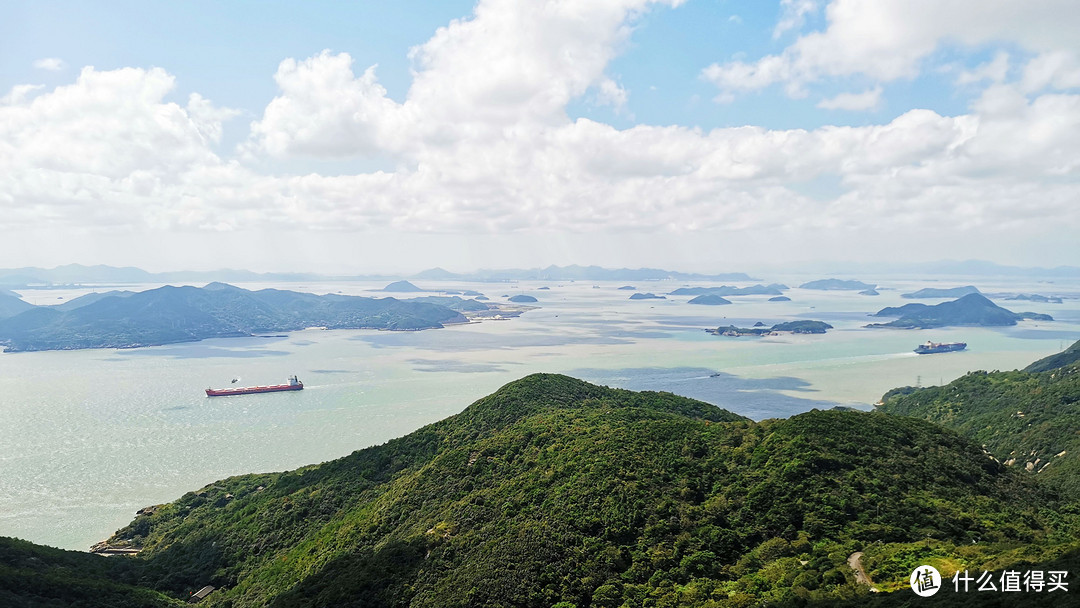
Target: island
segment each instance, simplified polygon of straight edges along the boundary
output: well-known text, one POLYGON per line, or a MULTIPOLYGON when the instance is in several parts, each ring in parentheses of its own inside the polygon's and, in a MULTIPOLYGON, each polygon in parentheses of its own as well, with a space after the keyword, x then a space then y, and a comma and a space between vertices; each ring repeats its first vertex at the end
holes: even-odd
POLYGON ((417 286, 406 280, 391 282, 383 288, 377 291, 402 293, 419 292, 428 291, 417 286))
POLYGON ((901 294, 901 298, 914 299, 951 298, 956 298, 970 294, 976 294, 981 292, 974 286, 966 286, 950 288, 924 288, 912 293, 901 294))
POLYGON ((798 286, 802 289, 817 290, 850 290, 854 291, 871 290, 877 286, 856 280, 845 280, 830 278, 811 281, 798 286))
POLYGON ((522 294, 518 295, 515 295, 508 298, 508 301, 518 303, 533 303, 538 302, 537 298, 533 296, 522 294))
POLYGON ((337 295, 322 295, 273 289, 251 291, 221 283, 212 283, 202 288, 168 286, 141 292, 98 297, 94 293, 68 302, 69 308, 38 306, 0 321, 0 341, 7 352, 96 348, 126 348, 167 344, 213 338, 250 336, 255 334, 301 330, 305 328, 411 330, 440 328, 447 324, 468 322, 464 313, 445 304, 468 310, 481 303, 451 298, 430 302, 337 295))
POLYGON ((628 298, 631 300, 637 300, 660 299, 666 299, 666 297, 657 295, 652 293, 634 293, 628 298))
POLYGON ((786 296, 776 296, 768 299, 768 301, 773 302, 786 302, 791 301, 791 298, 786 296))
POLYGON ((740 328, 733 326, 720 327, 713 329, 704 330, 713 335, 732 337, 776 335, 785 333, 800 334, 823 334, 834 326, 821 321, 801 320, 775 324, 769 328, 764 327, 763 323, 758 323, 752 328, 740 328))
POLYGON ((1059 304, 1064 302, 1061 297, 1040 295, 1041 294, 1018 294, 1004 299, 1011 301, 1027 301, 1047 303, 1055 303, 1059 304))
POLYGON ((625 285, 618 288, 616 289, 620 290, 631 291, 636 291, 636 286, 625 285))
POLYGON ((722 296, 761 295, 782 295, 782 289, 786 289, 784 285, 774 284, 766 285, 757 284, 747 287, 740 287, 724 285, 716 287, 689 287, 679 288, 672 291, 668 295, 684 296, 713 295, 722 296))
POLYGON ((929 305, 913 303, 898 307, 884 308, 874 315, 882 317, 898 316, 899 318, 891 322, 870 324, 865 327, 901 328, 906 329, 925 329, 952 326, 1011 326, 1024 319, 1044 321, 1054 321, 1050 315, 1028 312, 1016 313, 1001 307, 979 293, 972 293, 955 300, 935 305, 929 305))
POLYGON ((858 291, 859 295, 870 296, 878 296, 879 292, 874 289, 868 289, 859 292, 858 291))
POLYGON ((689 304, 708 305, 730 305, 732 302, 720 296, 712 294, 705 294, 693 298, 688 301, 689 304))

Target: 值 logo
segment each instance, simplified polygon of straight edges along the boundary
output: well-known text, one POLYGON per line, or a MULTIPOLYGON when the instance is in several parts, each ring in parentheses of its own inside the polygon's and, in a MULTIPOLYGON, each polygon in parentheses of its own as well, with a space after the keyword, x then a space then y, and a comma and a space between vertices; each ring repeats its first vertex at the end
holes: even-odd
POLYGON ((909 579, 910 586, 915 593, 921 597, 928 597, 933 595, 941 588, 941 578, 940 574, 933 566, 921 565, 914 570, 909 579))

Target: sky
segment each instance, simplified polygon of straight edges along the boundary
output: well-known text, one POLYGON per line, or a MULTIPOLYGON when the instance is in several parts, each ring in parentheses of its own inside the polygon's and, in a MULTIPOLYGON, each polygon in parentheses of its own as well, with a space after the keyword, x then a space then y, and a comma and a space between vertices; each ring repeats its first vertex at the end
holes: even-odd
POLYGON ((977 259, 1024 266, 1080 265, 1080 13, 1072 0, 531 0, 352 2, 10 1, 0 4, 0 267, 77 263, 139 266, 153 271, 231 267, 260 271, 403 272, 438 266, 457 271, 576 263, 714 272, 744 271, 824 260, 866 263, 977 259))

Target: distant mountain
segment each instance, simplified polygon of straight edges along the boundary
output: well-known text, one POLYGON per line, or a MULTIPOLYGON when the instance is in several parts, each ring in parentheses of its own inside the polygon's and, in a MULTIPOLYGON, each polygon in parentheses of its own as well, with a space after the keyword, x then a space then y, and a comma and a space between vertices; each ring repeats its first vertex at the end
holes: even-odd
POLYGON ((1027 312, 1016 313, 998 306, 981 294, 971 293, 956 300, 931 306, 920 304, 910 304, 900 307, 892 307, 883 309, 874 316, 901 316, 897 320, 887 323, 869 325, 866 327, 883 327, 917 329, 967 325, 982 326, 1014 326, 1019 320, 1026 319, 1049 321, 1054 319, 1048 315, 1027 312))
POLYGON ((831 278, 829 279, 822 279, 808 282, 798 286, 802 289, 821 290, 852 290, 861 291, 874 289, 876 285, 864 283, 857 280, 844 280, 831 278))
POLYGON ((740 287, 724 285, 717 287, 684 287, 673 290, 667 295, 677 295, 681 296, 688 295, 694 296, 703 295, 730 296, 753 295, 782 295, 782 290, 787 287, 776 283, 765 286, 760 284, 747 287, 740 287))
POLYGON ((112 295, 66 311, 54 307, 37 307, 0 321, 0 341, 9 351, 60 350, 87 348, 119 348, 156 345, 218 337, 246 336, 254 333, 296 330, 311 326, 345 329, 371 328, 376 329, 410 330, 442 327, 444 323, 465 322, 465 317, 459 312, 438 304, 337 295, 319 295, 271 289, 251 291, 215 282, 205 288, 169 286, 128 295, 112 295))
POLYGON ((732 302, 718 295, 710 294, 705 294, 693 298, 688 301, 689 304, 708 305, 728 305, 732 302))
POLYGON ((16 315, 34 307, 33 305, 21 299, 19 295, 13 292, 2 289, 0 289, 0 318, 4 318, 16 315))
POLYGON ((56 309, 65 311, 74 309, 91 304, 107 297, 127 297, 138 292, 123 290, 113 290, 104 292, 92 292, 55 306, 56 309))
POLYGON ((418 287, 410 282, 405 280, 393 282, 387 285, 379 291, 388 292, 408 293, 413 292, 423 292, 427 290, 418 287))
POLYGON ((943 298, 958 298, 965 295, 973 293, 981 293, 975 286, 968 285, 968 286, 949 288, 924 288, 912 293, 901 294, 901 298, 914 299, 943 298))
POLYGON ((1024 369, 1025 372, 1042 372, 1055 370, 1080 362, 1080 341, 1078 341, 1062 352, 1061 352, 1036 361, 1024 369))
POLYGON ((562 267, 553 265, 543 269, 512 269, 480 270, 470 273, 452 273, 439 268, 424 271, 411 277, 418 279, 473 281, 483 282, 494 281, 537 280, 566 281, 624 281, 687 280, 750 281, 755 279, 744 273, 730 273, 710 274, 688 273, 648 268, 630 269, 626 268, 610 269, 597 266, 585 266, 571 265, 562 267))

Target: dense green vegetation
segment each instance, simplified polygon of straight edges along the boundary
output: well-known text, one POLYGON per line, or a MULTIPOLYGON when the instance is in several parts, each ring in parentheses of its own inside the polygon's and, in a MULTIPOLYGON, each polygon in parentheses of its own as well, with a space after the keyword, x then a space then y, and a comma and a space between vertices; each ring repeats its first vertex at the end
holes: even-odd
POLYGON ((776 332, 788 332, 800 334, 823 334, 834 326, 821 321, 805 320, 795 321, 778 323, 770 327, 741 328, 729 325, 706 330, 714 335, 733 336, 759 336, 766 335, 776 332))
POLYGON ((636 393, 599 387, 562 376, 535 375, 510 384, 453 417, 386 444, 332 462, 287 473, 243 476, 221 481, 139 517, 112 539, 113 544, 142 547, 140 583, 179 598, 206 584, 222 588, 204 602, 216 606, 556 606, 701 606, 800 605, 867 596, 869 589, 856 584, 846 559, 857 550, 867 552, 866 567, 883 590, 904 585, 912 560, 931 559, 973 567, 1052 557, 1071 514, 1049 507, 1057 499, 1025 476, 989 458, 979 447, 956 434, 916 419, 850 411, 815 411, 792 418, 755 423, 705 403, 662 393, 636 393))
MULTIPOLYGON (((1080 503, 1076 489, 1080 365, 1047 372, 972 373, 944 387, 891 390, 879 412, 814 411, 785 420, 752 421, 702 402, 667 394, 609 389, 558 375, 533 375, 505 386, 452 417, 385 444, 293 472, 230 477, 144 513, 110 539, 112 545, 144 549, 136 558, 97 558, 9 541, 0 545, 0 605, 50 605, 31 598, 49 598, 58 605, 162 606, 208 584, 219 588, 203 606, 526 606, 539 608, 812 606, 1047 605, 1045 594, 941 594, 930 600, 917 599, 906 586, 915 565, 934 564, 948 580, 956 570, 1063 569, 1075 573, 1080 565, 1080 503), (848 561, 857 551, 876 590, 858 583, 848 561), (1042 460, 1029 471, 1015 454, 1042 460), (74 603, 81 598, 116 599, 111 603, 74 603), (43 571, 52 584, 38 584, 43 571)), ((1073 586, 1052 605, 1077 605, 1073 586)))
MULTIPOLYGON (((73 307, 35 307, 0 321, 0 342, 10 351, 98 348, 119 348, 184 342, 208 338, 243 336, 255 333, 296 330, 314 326, 342 329, 372 328, 376 329, 411 330, 442 327, 444 323, 463 322, 467 320, 460 313, 440 304, 336 295, 320 295, 271 289, 251 291, 220 283, 212 283, 204 288, 168 286, 133 294, 93 298, 89 304, 73 307)), ((69 304, 79 304, 80 297, 69 304)))
POLYGON ((1078 341, 1060 353, 1048 356, 1033 363, 1023 370, 1027 372, 1041 372, 1055 370, 1075 363, 1080 362, 1080 341, 1078 341))
POLYGON ((978 293, 971 293, 955 300, 931 306, 917 303, 908 304, 900 307, 887 307, 874 314, 881 317, 900 316, 896 321, 879 324, 871 324, 866 327, 884 327, 914 329, 924 329, 951 326, 973 325, 978 326, 1015 326, 1018 320, 1027 319, 1050 321, 1054 319, 1048 315, 1028 312, 1016 313, 996 305, 990 300, 978 293))
POLYGON ((918 389, 908 388, 894 390, 884 396, 881 411, 892 414, 918 417, 957 431, 984 446, 999 461, 1033 475, 1070 496, 1080 497, 1080 364, 1072 364, 1038 373, 1022 371, 998 372, 972 372, 944 386, 918 389))
POLYGON ((146 565, 142 560, 117 558, 109 559, 81 552, 68 551, 35 545, 26 541, 0 537, 0 606, 7 608, 154 608, 177 607, 185 604, 160 593, 136 586, 146 565))

